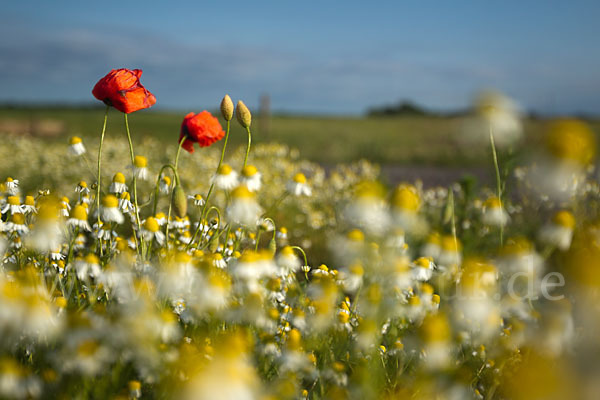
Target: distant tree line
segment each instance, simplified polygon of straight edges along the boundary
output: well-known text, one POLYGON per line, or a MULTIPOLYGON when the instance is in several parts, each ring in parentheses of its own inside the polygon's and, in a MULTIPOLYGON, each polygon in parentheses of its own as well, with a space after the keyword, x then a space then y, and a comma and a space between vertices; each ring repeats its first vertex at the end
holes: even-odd
MULTIPOLYGON (((434 111, 408 100, 401 100, 396 103, 370 107, 366 113, 368 117, 391 117, 400 116, 438 118, 457 117, 464 116, 470 113, 469 109, 464 109, 445 111, 434 111)), ((533 110, 525 110, 522 115, 527 118, 534 120, 538 120, 560 116, 564 116, 564 113, 546 113, 533 110)), ((576 112, 569 115, 583 120, 594 121, 599 119, 599 115, 590 113, 576 112)))
POLYGON ((403 116, 424 117, 447 117, 458 116, 466 114, 467 110, 450 111, 446 112, 434 111, 428 109, 411 101, 406 100, 402 100, 394 104, 387 104, 385 105, 372 107, 367 110, 367 115, 371 117, 403 116))

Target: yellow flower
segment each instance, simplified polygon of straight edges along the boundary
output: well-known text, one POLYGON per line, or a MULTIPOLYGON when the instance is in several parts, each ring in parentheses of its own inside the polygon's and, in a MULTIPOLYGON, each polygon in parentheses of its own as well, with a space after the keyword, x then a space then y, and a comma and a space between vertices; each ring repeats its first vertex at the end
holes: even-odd
POLYGON ((147 161, 146 157, 138 155, 134 157, 134 163, 135 167, 140 168, 145 168, 147 165, 147 161))
POLYGON ((394 207, 408 211, 415 212, 419 210, 420 206, 420 199, 415 187, 404 185, 400 185, 394 192, 392 196, 392 204, 394 207))
POLYGON ((575 218, 571 212, 565 210, 561 210, 554 215, 552 219, 555 224, 572 230, 575 226, 576 223, 575 218))
POLYGON ((545 137, 547 149, 551 155, 561 160, 565 160, 577 163, 583 165, 588 165, 593 161, 596 151, 596 139, 594 134, 591 130, 588 125, 580 121, 572 119, 562 119, 552 123, 549 127, 545 137))

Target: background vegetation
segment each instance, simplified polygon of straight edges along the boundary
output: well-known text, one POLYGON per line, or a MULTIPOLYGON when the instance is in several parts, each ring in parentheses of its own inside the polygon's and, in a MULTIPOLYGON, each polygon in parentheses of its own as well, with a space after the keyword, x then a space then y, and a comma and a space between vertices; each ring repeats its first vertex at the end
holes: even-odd
MULTIPOLYGON (((463 136, 465 115, 441 116, 426 114, 419 115, 400 113, 385 115, 375 113, 368 116, 320 116, 274 115, 267 119, 256 116, 253 122, 253 142, 262 143, 275 141, 299 150, 302 158, 328 165, 365 158, 371 161, 385 165, 438 166, 489 167, 489 146, 485 140, 480 147, 465 141, 463 136)), ((20 108, 4 107, 0 109, 0 133, 11 132, 17 135, 43 136, 48 140, 63 140, 72 135, 96 139, 103 116, 103 108, 35 107, 20 108)), ((176 142, 184 112, 162 111, 143 111, 132 117, 131 122, 135 137, 152 137, 168 143, 176 142)), ((529 118, 525 122, 525 141, 514 151, 521 152, 536 146, 546 120, 529 118)), ((239 126, 233 124, 230 140, 234 147, 245 143, 246 136, 239 126)), ((125 131, 122 125, 109 122, 108 131, 110 135, 118 136, 125 131)), ((596 132, 600 129, 600 123, 595 120, 589 122, 596 132)))

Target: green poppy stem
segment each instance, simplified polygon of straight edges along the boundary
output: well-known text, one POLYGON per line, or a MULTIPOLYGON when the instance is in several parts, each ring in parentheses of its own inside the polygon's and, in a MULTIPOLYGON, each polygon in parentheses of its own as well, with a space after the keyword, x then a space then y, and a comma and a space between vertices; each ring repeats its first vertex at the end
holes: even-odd
MULTIPOLYGON (((137 191, 137 177, 135 171, 135 156, 132 143, 128 121, 128 114, 124 113, 125 124, 128 140, 130 153, 133 172, 133 190, 134 200, 135 214, 138 231, 139 232, 141 228, 141 224, 139 215, 139 211, 137 191)), ((134 231, 134 239, 136 246, 136 251, 139 251, 142 259, 143 261, 145 256, 144 249, 144 241, 142 237, 140 237, 140 246, 138 246, 138 241, 136 235, 134 231), (141 246, 140 250, 137 248, 141 246)))
MULTIPOLYGON (((197 237, 203 218, 204 220, 206 209, 207 211, 207 206, 214 188, 214 182, 212 182, 209 188, 208 194, 207 194, 203 208, 201 213, 199 221, 198 226, 190 242, 186 247, 186 249, 189 248, 197 237)), ((226 131, 224 142, 219 162, 216 171, 217 175, 219 171, 223 162, 229 134, 230 130, 230 120, 227 120, 226 131)))
MULTIPOLYGON (((97 183, 96 198, 97 220, 98 229, 100 229, 101 220, 100 217, 100 202, 101 180, 101 171, 102 151, 104 138, 106 130, 107 120, 109 110, 109 106, 107 104, 105 111, 102 130, 101 135, 99 148, 97 165, 98 169, 97 183)), ((102 246, 99 238, 100 255, 102 256, 103 251, 102 246)))
MULTIPOLYGON (((178 172, 178 163, 181 150, 183 144, 186 138, 184 137, 180 140, 176 154, 175 160, 175 164, 173 169, 176 180, 176 185, 179 185, 180 183, 178 172)), ((165 237, 165 243, 168 251, 169 229, 170 220, 172 209, 172 205, 173 201, 174 189, 171 193, 171 199, 169 203, 168 213, 167 217, 165 237)))

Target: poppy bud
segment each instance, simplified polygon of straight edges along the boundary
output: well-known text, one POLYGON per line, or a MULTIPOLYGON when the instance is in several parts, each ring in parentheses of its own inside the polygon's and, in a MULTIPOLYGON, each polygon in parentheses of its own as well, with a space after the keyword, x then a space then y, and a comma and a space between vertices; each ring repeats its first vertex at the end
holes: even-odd
POLYGON ((269 252, 274 256, 276 252, 277 246, 276 247, 276 242, 274 238, 273 238, 269 241, 268 248, 269 252))
POLYGON ((251 124, 251 115, 250 111, 242 101, 241 100, 237 102, 236 113, 236 117, 239 123, 245 128, 249 128, 251 124))
POLYGON ((187 212, 187 198, 184 191, 181 186, 182 185, 177 185, 173 192, 173 199, 172 204, 174 208, 175 214, 180 218, 184 218, 187 212))
POLYGON ((209 250, 214 253, 218 250, 219 245, 219 241, 218 240, 214 240, 212 241, 211 241, 209 246, 209 250))
POLYGON ((223 116, 226 121, 230 121, 231 120, 233 116, 234 106, 232 101, 229 95, 227 93, 222 100, 221 105, 221 112, 223 116))

